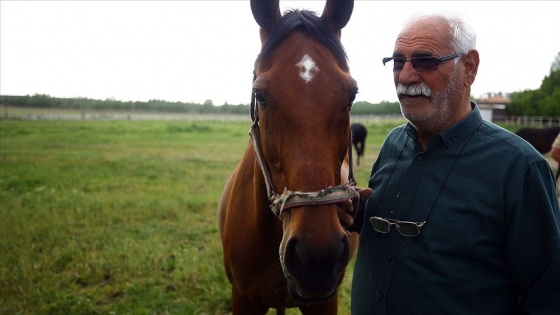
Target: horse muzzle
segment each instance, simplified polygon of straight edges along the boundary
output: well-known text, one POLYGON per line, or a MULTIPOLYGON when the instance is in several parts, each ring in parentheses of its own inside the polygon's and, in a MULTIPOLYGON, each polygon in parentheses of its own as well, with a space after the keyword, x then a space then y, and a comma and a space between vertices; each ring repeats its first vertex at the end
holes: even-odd
POLYGON ((288 283, 288 288, 291 298, 302 303, 316 302, 328 299, 336 293, 337 288, 341 281, 346 267, 350 259, 350 249, 348 236, 344 232, 324 235, 320 242, 324 246, 317 246, 311 242, 305 242, 303 237, 292 236, 288 240, 281 256, 283 271, 288 283))

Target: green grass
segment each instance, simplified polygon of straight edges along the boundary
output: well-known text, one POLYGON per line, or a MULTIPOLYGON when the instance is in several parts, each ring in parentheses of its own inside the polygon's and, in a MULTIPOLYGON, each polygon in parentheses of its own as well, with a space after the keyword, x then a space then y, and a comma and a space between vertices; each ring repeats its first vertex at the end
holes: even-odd
POLYGON ((224 183, 246 146, 248 126, 242 123, 220 124, 216 123, 77 121, 0 121, 0 128, 0 285, 0 314, 220 314, 228 312, 229 284, 223 273, 215 216, 216 206, 224 183))

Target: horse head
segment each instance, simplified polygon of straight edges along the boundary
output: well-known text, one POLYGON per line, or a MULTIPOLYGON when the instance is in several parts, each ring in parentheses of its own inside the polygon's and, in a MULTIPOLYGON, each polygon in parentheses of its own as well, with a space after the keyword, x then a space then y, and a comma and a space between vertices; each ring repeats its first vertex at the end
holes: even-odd
POLYGON ((345 52, 340 42, 340 31, 349 21, 353 8, 353 1, 332 1, 328 0, 321 16, 309 11, 291 10, 282 15, 279 8, 279 1, 251 1, 252 14, 260 27, 262 49, 255 63, 255 77, 253 83, 253 102, 252 106, 254 147, 267 185, 269 199, 273 201, 273 209, 281 221, 283 234, 279 249, 280 260, 291 297, 300 302, 315 301, 327 299, 335 293, 351 256, 351 248, 348 235, 342 227, 337 216, 337 201, 354 197, 357 192, 342 184, 349 180, 348 174, 340 171, 351 148, 350 121, 350 110, 358 89, 355 81, 350 75, 345 52))

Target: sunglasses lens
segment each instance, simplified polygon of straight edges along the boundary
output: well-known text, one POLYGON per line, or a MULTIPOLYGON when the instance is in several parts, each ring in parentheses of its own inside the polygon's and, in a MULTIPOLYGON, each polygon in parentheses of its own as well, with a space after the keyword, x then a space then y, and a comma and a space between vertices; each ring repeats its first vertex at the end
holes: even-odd
POLYGON ((396 225, 398 230, 402 235, 407 236, 417 236, 421 233, 417 225, 412 223, 397 223, 396 225))
POLYGON ((403 69, 405 62, 406 62, 404 58, 394 58, 393 61, 393 71, 399 71, 403 69))
MULTIPOLYGON (((419 72, 429 72, 434 71, 438 69, 439 63, 438 59, 434 57, 419 57, 410 59, 410 61, 414 69, 419 72)), ((405 58, 399 57, 394 57, 390 58, 386 58, 383 62, 386 67, 392 67, 392 71, 401 71, 404 67, 404 66, 407 61, 405 58)))
POLYGON ((389 222, 381 218, 377 217, 372 217, 371 216, 370 221, 373 227, 377 232, 384 233, 388 233, 390 230, 390 226, 389 222))
POLYGON ((412 65, 416 71, 421 72, 427 72, 434 71, 438 69, 438 62, 437 58, 431 57, 423 57, 419 58, 413 58, 411 61, 412 65))

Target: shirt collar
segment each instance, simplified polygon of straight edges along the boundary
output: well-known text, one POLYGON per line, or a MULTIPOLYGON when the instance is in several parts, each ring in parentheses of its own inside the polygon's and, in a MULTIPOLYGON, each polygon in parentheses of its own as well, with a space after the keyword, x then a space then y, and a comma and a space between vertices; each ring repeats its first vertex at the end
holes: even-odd
MULTIPOLYGON (((464 118, 460 121, 451 127, 445 130, 438 135, 438 139, 444 144, 448 147, 450 147, 467 137, 475 131, 480 125, 483 121, 478 105, 473 101, 471 101, 471 105, 472 109, 471 113, 464 118)), ((405 130, 409 137, 413 139, 417 139, 416 129, 409 123, 406 124, 405 130)))
POLYGON ((444 144, 449 147, 456 143, 457 143, 464 139, 470 135, 479 127, 482 122, 482 117, 479 110, 478 105, 473 101, 471 101, 471 108, 473 109, 470 114, 460 121, 451 127, 443 131, 440 135, 442 139, 444 144))

